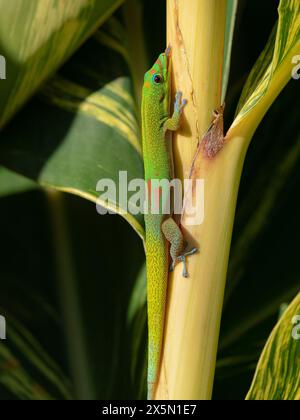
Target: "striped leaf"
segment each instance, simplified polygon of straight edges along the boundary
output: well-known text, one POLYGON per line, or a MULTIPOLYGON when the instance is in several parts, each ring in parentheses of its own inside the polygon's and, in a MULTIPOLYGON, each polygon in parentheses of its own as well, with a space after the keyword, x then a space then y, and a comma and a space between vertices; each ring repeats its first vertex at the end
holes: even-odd
POLYGON ((14 398, 26 400, 51 400, 53 399, 47 391, 37 383, 20 363, 8 347, 4 344, 0 342, 0 384, 10 392, 14 398))
MULTIPOLYGON (((45 351, 27 329, 16 321, 9 315, 6 320, 9 324, 7 335, 7 341, 0 341, 0 384, 10 391, 11 394, 19 399, 37 400, 72 399, 72 387, 70 382, 64 375, 57 365, 45 351)), ((0 312, 5 313, 5 311, 0 312)))
POLYGON ((298 53, 300 46, 300 4, 298 0, 281 0, 278 11, 279 15, 278 23, 274 29, 265 48, 251 72, 242 93, 237 110, 237 116, 232 126, 238 125, 250 112, 259 105, 266 95, 268 95, 268 99, 257 112, 255 120, 260 121, 270 105, 274 100, 280 91, 292 77, 293 66, 292 59, 298 53))
POLYGON ((230 71, 231 57, 233 38, 235 26, 236 16, 238 3, 237 0, 227 0, 226 21, 225 37, 224 46, 224 63, 223 70, 222 93, 222 103, 224 102, 226 94, 229 78, 230 71))
POLYGON ((0 53, 6 61, 6 80, 0 80, 0 107, 1 111, 0 122, 0 128, 10 119, 15 112, 37 89, 79 46, 122 2, 122 0, 66 0, 62 1, 52 0, 12 0, 8 2, 4 0, 0 0, 0 42, 1 48, 0 53))
POLYGON ((258 364, 253 383, 247 396, 247 400, 300 400, 300 304, 300 292, 288 308, 273 331, 268 341, 258 364))
POLYGON ((119 171, 127 171, 128 182, 136 178, 143 179, 143 164, 141 152, 139 128, 135 102, 133 98, 130 78, 126 74, 126 65, 122 57, 115 52, 100 45, 98 39, 91 38, 60 72, 45 85, 37 98, 30 102, 2 132, 0 146, 0 161, 6 167, 35 181, 41 185, 77 195, 114 212, 121 213, 139 234, 143 237, 143 217, 130 214, 124 206, 119 205, 119 193, 105 201, 99 199, 100 192, 96 188, 99 180, 109 179, 119 186, 119 171))

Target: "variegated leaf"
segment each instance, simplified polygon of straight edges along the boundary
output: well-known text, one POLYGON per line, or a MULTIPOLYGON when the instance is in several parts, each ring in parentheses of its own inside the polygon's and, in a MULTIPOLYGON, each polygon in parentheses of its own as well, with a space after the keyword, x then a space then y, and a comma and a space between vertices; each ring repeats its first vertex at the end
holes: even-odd
MULTIPOLYGON (((120 214, 131 224, 142 238, 144 234, 142 215, 133 216, 119 201, 119 171, 127 171, 128 183, 133 179, 143 179, 143 164, 140 141, 140 132, 135 102, 133 98, 130 78, 126 74, 126 66, 122 58, 113 51, 101 46, 98 39, 92 38, 83 46, 75 57, 51 80, 42 88, 39 98, 35 98, 2 132, 0 146, 0 162, 8 168, 46 187, 50 187, 80 196, 107 209, 120 214), (101 201, 97 186, 98 180, 108 179, 114 182, 117 188, 116 197, 109 197, 108 201, 101 201), (98 60, 102 56, 106 60, 98 60)), ((132 191, 128 196, 132 196, 132 191)))
POLYGON ((300 400, 300 292, 296 298, 287 309, 275 328, 272 333, 268 341, 259 361, 253 383, 247 397, 248 400, 300 400))
POLYGON ((13 0, 9 1, 0 0, 0 54, 6 61, 6 80, 0 80, 0 128, 12 117, 15 112, 36 90, 80 45, 122 2, 122 0, 66 0, 62 1, 52 0, 13 0))
POLYGON ((259 111, 255 119, 259 122, 262 118, 267 109, 274 100, 280 91, 292 77, 292 72, 295 65, 292 62, 293 56, 299 51, 300 45, 300 4, 298 0, 281 0, 278 11, 279 13, 279 20, 270 37, 266 47, 260 56, 250 74, 241 96, 237 110, 237 115, 233 124, 233 127, 239 124, 261 101, 268 92, 270 97, 259 111))

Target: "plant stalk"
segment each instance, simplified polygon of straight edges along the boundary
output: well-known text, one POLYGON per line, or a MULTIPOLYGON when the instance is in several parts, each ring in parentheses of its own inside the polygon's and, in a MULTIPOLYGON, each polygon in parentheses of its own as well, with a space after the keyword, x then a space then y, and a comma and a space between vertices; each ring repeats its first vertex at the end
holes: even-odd
MULTIPOLYGON (((173 275, 170 276, 169 284, 164 347, 159 385, 156 395, 157 399, 211 399, 227 267, 237 194, 243 159, 239 142, 230 147, 224 148, 214 159, 208 160, 200 154, 195 163, 199 178, 204 179, 205 191, 205 220, 200 226, 186 226, 183 218, 183 227, 191 245, 196 245, 199 250, 198 254, 189 258, 188 263, 189 279, 182 278, 182 265, 178 264, 173 275)), ((174 90, 181 90, 189 102, 185 110, 185 120, 181 130, 175 137, 175 147, 176 175, 188 179, 192 160, 195 155, 197 144, 210 125, 213 110, 220 106, 222 90, 222 69, 224 57, 224 45, 226 10, 226 0, 168 0, 168 39, 173 51, 174 90)))

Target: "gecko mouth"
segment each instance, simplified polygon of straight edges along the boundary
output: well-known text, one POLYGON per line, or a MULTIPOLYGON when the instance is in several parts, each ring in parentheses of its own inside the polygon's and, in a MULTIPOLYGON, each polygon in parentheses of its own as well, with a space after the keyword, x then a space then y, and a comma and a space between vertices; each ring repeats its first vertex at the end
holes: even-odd
POLYGON ((160 98, 159 102, 161 103, 161 101, 162 103, 165 98, 165 94, 163 94, 160 98))

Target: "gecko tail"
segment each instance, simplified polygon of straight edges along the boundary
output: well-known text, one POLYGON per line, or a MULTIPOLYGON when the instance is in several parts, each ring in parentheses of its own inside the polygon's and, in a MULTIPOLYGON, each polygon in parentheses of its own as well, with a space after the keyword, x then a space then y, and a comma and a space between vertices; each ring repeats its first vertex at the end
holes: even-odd
POLYGON ((148 382, 147 385, 147 400, 151 400, 150 401, 154 399, 154 396, 156 384, 152 382, 148 382))
POLYGON ((168 251, 165 240, 160 229, 161 222, 159 219, 156 225, 148 227, 148 235, 146 243, 147 277, 147 292, 148 314, 148 371, 147 375, 148 393, 148 400, 153 400, 158 382, 161 363, 163 339, 165 318, 165 311, 167 292, 168 270, 169 261, 168 260, 168 251))

